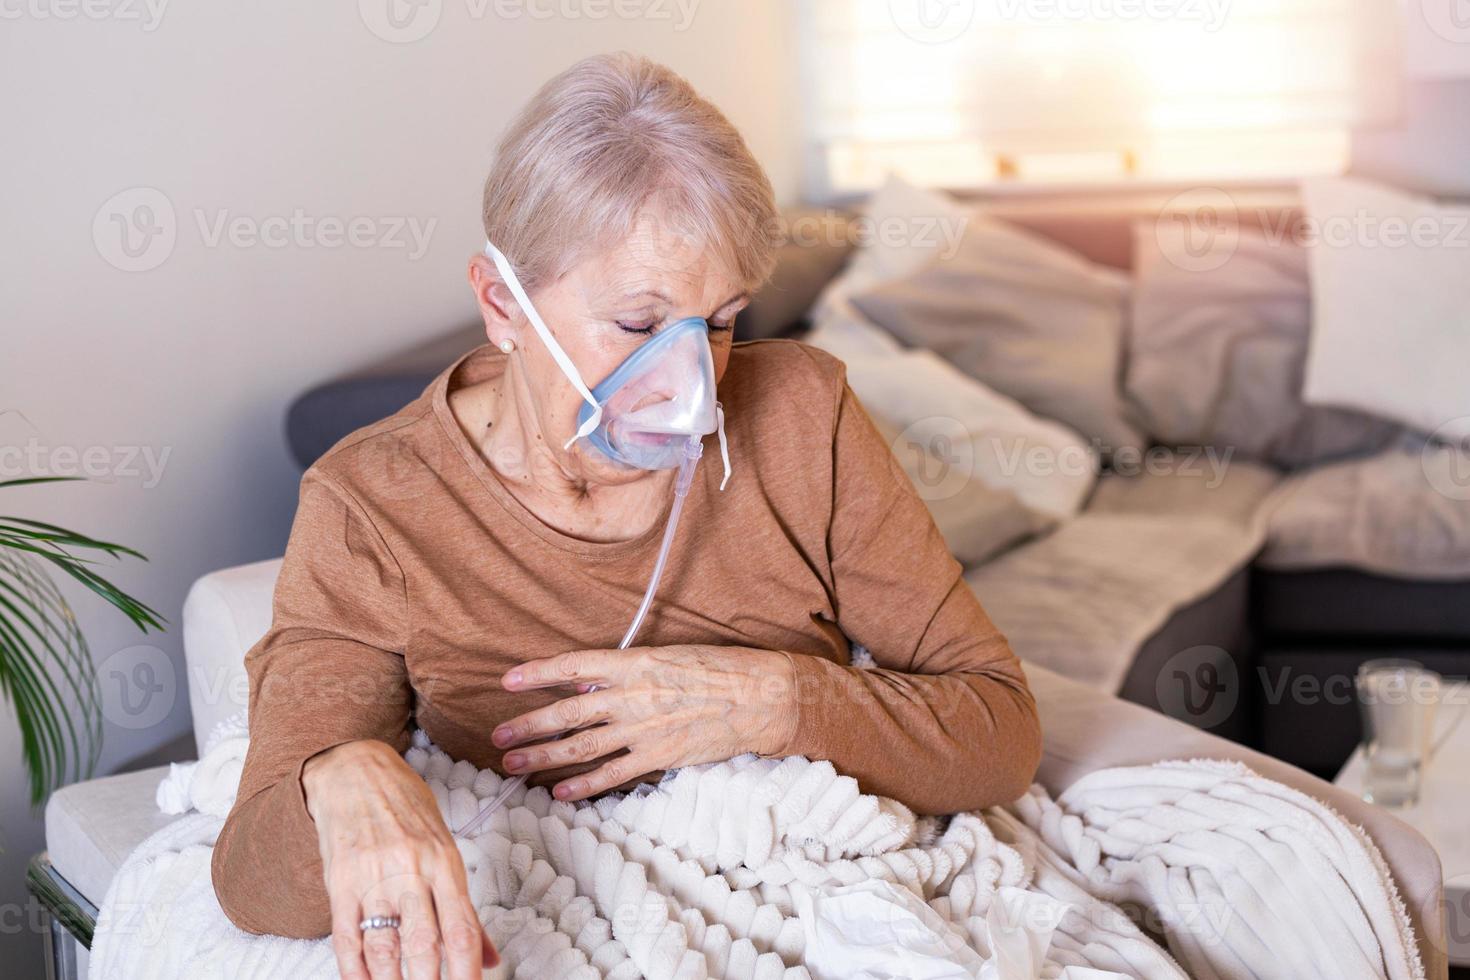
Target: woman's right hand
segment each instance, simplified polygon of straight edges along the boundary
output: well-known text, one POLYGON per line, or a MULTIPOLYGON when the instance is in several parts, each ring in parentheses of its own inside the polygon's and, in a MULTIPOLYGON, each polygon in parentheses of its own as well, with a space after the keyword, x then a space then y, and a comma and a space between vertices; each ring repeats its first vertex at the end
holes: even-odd
POLYGON ((342 980, 437 980, 444 962, 449 980, 481 980, 482 968, 497 964, 498 955, 481 927, 469 897, 464 863, 426 783, 390 746, 377 740, 348 742, 312 757, 302 769, 307 808, 316 823, 331 909, 333 945, 342 980), (376 916, 398 916, 400 927, 360 931, 361 919, 376 916), (400 970, 400 958, 407 967, 406 977, 400 970))

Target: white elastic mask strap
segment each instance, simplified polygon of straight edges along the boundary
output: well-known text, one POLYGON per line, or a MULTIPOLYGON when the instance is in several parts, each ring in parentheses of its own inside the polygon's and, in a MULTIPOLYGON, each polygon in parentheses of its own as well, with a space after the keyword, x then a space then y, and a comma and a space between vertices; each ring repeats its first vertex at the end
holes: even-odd
POLYGON ((725 431, 724 413, 721 404, 716 401, 717 425, 717 431, 723 467, 723 477, 719 488, 722 493, 731 475, 731 466, 727 439, 725 431))
POLYGON ((536 311, 507 258, 487 239, 486 252, 494 262, 504 281, 559 367, 586 402, 593 407, 592 413, 575 434, 562 448, 569 449, 577 439, 585 437, 597 428, 602 414, 602 408, 581 378, 576 368, 536 311))

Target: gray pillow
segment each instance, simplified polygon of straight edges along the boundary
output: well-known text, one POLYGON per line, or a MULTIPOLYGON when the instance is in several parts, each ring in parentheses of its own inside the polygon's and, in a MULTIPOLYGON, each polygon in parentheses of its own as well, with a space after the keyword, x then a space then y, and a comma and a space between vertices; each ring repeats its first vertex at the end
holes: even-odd
POLYGON ((1135 226, 1135 285, 1125 388, 1137 418, 1153 438, 1165 444, 1230 448, 1243 457, 1265 460, 1289 470, 1337 457, 1371 452, 1389 443, 1402 427, 1354 411, 1305 406, 1300 395, 1310 326, 1310 290, 1306 252, 1287 237, 1275 245, 1260 233, 1242 229, 1233 255, 1213 269, 1190 261, 1188 229, 1180 223, 1142 222, 1135 226))
POLYGON ((1104 457, 1121 448, 1140 449, 1143 435, 1129 420, 1120 388, 1122 349, 1127 286, 1122 276, 1044 239, 996 220, 975 216, 954 255, 940 259, 912 275, 853 296, 851 301, 863 314, 909 346, 929 348, 991 388, 1013 398, 1037 414, 1065 423, 1093 442, 1104 457))
POLYGON ((1258 563, 1277 570, 1303 570, 1342 567, 1415 580, 1461 580, 1470 578, 1470 449, 1406 433, 1392 446, 1373 456, 1316 467, 1286 479, 1267 500, 1267 543, 1258 563))
POLYGON ((776 263, 770 279, 758 291, 736 320, 736 339, 744 340, 786 336, 792 333, 806 316, 822 290, 846 265, 855 246, 850 217, 842 212, 812 209, 787 209, 782 212, 784 238, 776 250, 776 263))
POLYGON ((968 479, 956 493, 950 481, 941 478, 947 464, 934 447, 912 439, 895 425, 870 412, 870 417, 920 494, 952 554, 965 568, 972 568, 1055 526, 1056 518, 1030 510, 1011 491, 991 486, 978 479, 968 479))

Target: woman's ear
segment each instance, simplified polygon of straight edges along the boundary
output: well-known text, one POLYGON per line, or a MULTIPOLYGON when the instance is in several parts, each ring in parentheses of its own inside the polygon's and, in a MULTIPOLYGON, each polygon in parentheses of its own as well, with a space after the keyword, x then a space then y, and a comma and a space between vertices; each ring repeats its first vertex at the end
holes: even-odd
POLYGON ((518 344, 520 337, 520 328, 523 318, 518 306, 491 259, 482 253, 470 257, 468 268, 468 278, 473 290, 485 324, 487 338, 493 344, 499 345, 506 339, 518 344))

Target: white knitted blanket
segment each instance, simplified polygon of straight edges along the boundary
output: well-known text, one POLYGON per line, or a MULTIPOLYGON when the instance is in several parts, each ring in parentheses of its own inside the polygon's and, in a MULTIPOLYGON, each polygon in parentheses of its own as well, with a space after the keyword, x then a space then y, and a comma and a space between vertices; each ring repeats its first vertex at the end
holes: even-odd
MULTIPOLYGON (((1091 773, 1053 802, 1039 786, 1010 807, 944 818, 917 818, 900 803, 866 794, 825 762, 744 758, 672 772, 661 785, 577 805, 554 801, 542 787, 520 792, 470 839, 459 839, 474 904, 504 960, 499 975, 521 978, 702 978, 973 977, 991 980, 1346 976, 1414 980, 1423 976, 1409 924, 1378 852, 1363 834, 1311 799, 1238 766, 1198 761, 1091 773), (1138 925, 1166 938, 1172 956, 1138 925)), ((90 964, 93 980, 338 976, 329 942, 250 936, 230 924, 215 899, 208 869, 212 846, 235 795, 247 740, 242 722, 221 726, 200 764, 176 768, 158 789, 164 810, 189 813, 142 844, 118 871, 100 912, 90 964)), ((426 778, 450 826, 461 826, 500 787, 498 775, 448 758, 419 733, 406 759, 426 778)))

